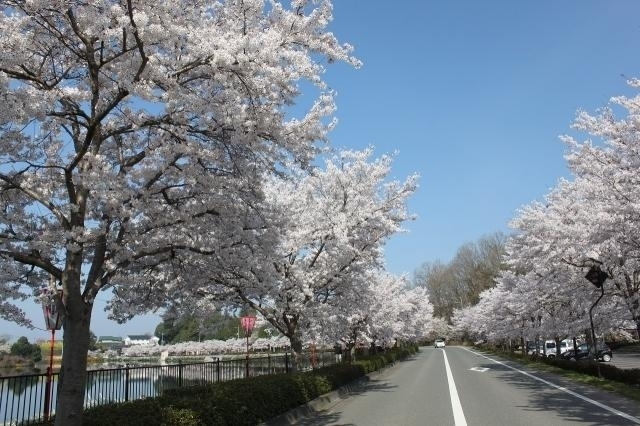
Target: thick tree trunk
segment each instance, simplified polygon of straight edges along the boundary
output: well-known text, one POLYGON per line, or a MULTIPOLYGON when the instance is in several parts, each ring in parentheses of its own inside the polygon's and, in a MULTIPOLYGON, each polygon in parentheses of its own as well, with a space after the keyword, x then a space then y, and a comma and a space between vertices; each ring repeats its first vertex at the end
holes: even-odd
POLYGON ((292 350, 292 372, 300 371, 303 354, 303 347, 301 339, 295 334, 290 337, 290 341, 292 350))
POLYGON ((57 399, 55 414, 55 426, 81 426, 87 373, 87 355, 89 343, 90 325, 92 305, 86 304, 78 294, 73 300, 67 299, 67 315, 64 322, 63 354, 58 386, 57 399))
POLYGON ((290 339, 292 351, 292 371, 295 372, 300 370, 303 356, 303 347, 301 339, 297 336, 293 335, 290 339))

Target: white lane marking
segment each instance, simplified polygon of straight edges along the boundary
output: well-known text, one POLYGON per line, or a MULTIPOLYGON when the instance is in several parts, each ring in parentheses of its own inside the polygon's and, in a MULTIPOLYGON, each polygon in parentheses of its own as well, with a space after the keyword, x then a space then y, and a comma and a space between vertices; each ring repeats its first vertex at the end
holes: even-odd
POLYGON ((473 367, 469 369, 471 370, 469 371, 483 372, 481 373, 488 371, 489 369, 490 368, 482 367, 473 367))
POLYGON ((495 363, 502 365, 519 373, 548 385, 552 387, 576 397, 586 402, 590 403, 614 414, 620 416, 637 424, 640 424, 640 419, 638 418, 620 411, 594 400, 579 394, 564 387, 560 386, 541 378, 526 372, 484 355, 473 351, 467 348, 463 348, 472 353, 483 357, 495 363))
POLYGON ((449 390, 452 406, 454 417, 455 426, 467 426, 466 422, 455 384, 445 351, 443 351, 444 358, 449 390))

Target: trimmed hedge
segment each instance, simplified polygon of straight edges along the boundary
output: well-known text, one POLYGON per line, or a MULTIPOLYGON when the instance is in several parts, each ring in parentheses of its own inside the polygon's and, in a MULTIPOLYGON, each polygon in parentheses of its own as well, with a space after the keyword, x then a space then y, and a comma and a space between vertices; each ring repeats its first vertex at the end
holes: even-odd
POLYGON ((621 369, 614 366, 593 361, 571 361, 553 357, 549 358, 542 358, 542 362, 568 370, 576 371, 582 374, 598 377, 600 376, 606 379, 631 385, 640 386, 640 369, 621 369))
POLYGON ((215 383, 210 385, 179 388, 165 391, 162 396, 123 403, 100 406, 85 410, 82 423, 87 426, 110 426, 117 425, 140 426, 154 425, 161 426, 254 425, 275 417, 353 381, 398 360, 403 359, 418 351, 418 347, 402 347, 382 354, 361 358, 351 364, 345 363, 300 373, 258 376, 251 378, 215 383))

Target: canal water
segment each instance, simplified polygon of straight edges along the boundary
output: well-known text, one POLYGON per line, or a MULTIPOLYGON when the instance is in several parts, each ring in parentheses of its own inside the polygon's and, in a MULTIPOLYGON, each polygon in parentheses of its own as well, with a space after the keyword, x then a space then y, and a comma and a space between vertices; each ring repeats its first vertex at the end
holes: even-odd
MULTIPOLYGON (((231 380, 245 377, 248 372, 250 377, 287 371, 287 362, 285 356, 253 358, 248 369, 244 359, 237 359, 189 364, 177 364, 100 369, 88 371, 85 395, 85 407, 128 401, 160 395, 166 389, 231 380)), ((45 412, 46 374, 31 374, 19 376, 0 377, 0 425, 7 425, 29 419, 43 418, 45 412)), ((56 402, 57 372, 51 383, 51 413, 55 408, 56 402)))

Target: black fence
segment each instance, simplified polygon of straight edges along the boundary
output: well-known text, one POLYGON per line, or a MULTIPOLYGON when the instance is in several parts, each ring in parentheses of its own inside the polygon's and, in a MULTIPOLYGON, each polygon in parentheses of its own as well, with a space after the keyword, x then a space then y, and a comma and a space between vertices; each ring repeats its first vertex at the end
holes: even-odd
MULTIPOLYGON (((293 364, 290 353, 268 354, 252 354, 247 362, 247 358, 239 358, 196 363, 183 363, 149 366, 129 366, 118 368, 88 370, 85 394, 85 408, 161 395, 164 390, 173 388, 199 385, 232 380, 240 378, 289 372, 293 364)), ((11 425, 36 423, 55 413, 58 372, 49 376, 45 374, 40 374, 0 377, 0 418, 2 426, 11 425)), ((315 352, 306 354, 298 361, 299 370, 308 370, 334 364, 335 358, 332 352, 315 352)))

